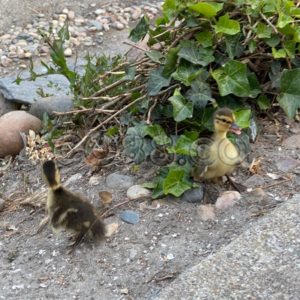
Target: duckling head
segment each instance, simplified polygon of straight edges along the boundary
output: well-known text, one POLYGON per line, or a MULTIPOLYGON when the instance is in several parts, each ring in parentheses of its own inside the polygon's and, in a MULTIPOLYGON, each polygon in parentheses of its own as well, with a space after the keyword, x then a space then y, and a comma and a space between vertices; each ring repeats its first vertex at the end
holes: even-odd
POLYGON ((217 134, 224 135, 226 138, 226 135, 228 131, 232 132, 236 134, 241 134, 241 130, 239 126, 235 123, 235 118, 233 112, 228 108, 224 107, 219 109, 215 112, 214 119, 214 123, 215 133, 217 134))
POLYGON ((49 187, 54 190, 60 187, 60 174, 58 169, 54 161, 49 160, 44 162, 42 168, 45 180, 49 187))

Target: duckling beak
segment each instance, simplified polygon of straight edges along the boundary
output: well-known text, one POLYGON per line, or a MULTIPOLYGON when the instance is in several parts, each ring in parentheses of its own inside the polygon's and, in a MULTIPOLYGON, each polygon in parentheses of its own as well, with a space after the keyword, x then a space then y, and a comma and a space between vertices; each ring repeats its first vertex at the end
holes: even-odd
POLYGON ((241 133, 241 129, 237 124, 233 122, 232 124, 231 122, 231 125, 229 129, 229 131, 234 133, 238 135, 242 134, 241 133))

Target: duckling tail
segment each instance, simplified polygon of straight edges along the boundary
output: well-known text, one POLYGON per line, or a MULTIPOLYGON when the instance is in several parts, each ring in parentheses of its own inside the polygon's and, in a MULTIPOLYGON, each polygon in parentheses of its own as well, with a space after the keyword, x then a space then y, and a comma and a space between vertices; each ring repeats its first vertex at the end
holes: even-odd
POLYGON ((54 161, 49 160, 44 162, 42 168, 45 179, 49 187, 54 190, 60 187, 60 174, 58 169, 54 161))
POLYGON ((94 237, 103 238, 105 235, 106 231, 104 223, 99 219, 97 218, 92 225, 90 231, 91 229, 92 234, 94 237))

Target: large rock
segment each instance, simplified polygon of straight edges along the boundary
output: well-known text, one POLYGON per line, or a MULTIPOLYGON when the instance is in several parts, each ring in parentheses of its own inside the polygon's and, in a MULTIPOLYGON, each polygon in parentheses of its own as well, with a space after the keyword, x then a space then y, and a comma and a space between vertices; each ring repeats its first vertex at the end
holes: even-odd
MULTIPOLYGON (((12 77, 0 78, 0 92, 7 101, 11 101, 15 103, 24 104, 31 104, 38 100, 44 98, 35 92, 41 90, 46 94, 49 95, 63 96, 69 93, 69 83, 67 79, 62 75, 53 74, 42 77, 38 77, 35 81, 24 80, 19 84, 15 83, 16 78, 12 77)), ((41 68, 37 70, 38 73, 42 73, 43 69, 41 68)), ((29 74, 25 73, 24 78, 29 77, 29 74)))
POLYGON ((31 105, 31 109, 30 107, 29 113, 41 119, 43 118, 43 114, 46 113, 51 116, 54 112, 65 112, 70 111, 73 107, 73 101, 71 96, 51 96, 53 97, 48 97, 39 99, 31 105))
POLYGON ((37 118, 24 111, 13 111, 3 115, 0 119, 0 157, 4 157, 8 155, 17 155, 24 147, 22 138, 21 137, 20 132, 28 133, 30 129, 39 132, 42 126, 42 122, 37 118))

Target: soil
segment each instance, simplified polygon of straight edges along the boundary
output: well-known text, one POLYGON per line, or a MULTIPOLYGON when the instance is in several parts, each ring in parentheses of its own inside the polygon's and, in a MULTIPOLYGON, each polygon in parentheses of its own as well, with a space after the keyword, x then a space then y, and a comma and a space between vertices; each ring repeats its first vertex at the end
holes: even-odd
MULTIPOLYGON (((8 170, 1 173, 0 196, 6 200, 4 209, 0 214, 1 287, 0 299, 24 299, 24 293, 28 299, 155 299, 159 292, 181 273, 229 243, 253 223, 283 202, 300 192, 299 184, 300 180, 299 169, 295 169, 289 173, 278 172, 275 164, 282 159, 288 157, 300 159, 299 151, 283 149, 282 140, 300 131, 299 123, 292 123, 279 113, 270 117, 259 118, 260 133, 255 143, 251 144, 251 157, 262 160, 260 166, 256 169, 265 181, 265 198, 260 201, 245 192, 239 203, 224 212, 217 212, 215 220, 202 221, 197 210, 199 204, 183 202, 177 199, 164 199, 153 202, 145 200, 131 201, 112 210, 112 215, 103 221, 107 224, 118 222, 119 228, 115 233, 100 244, 82 242, 75 250, 73 254, 68 254, 67 247, 70 242, 68 234, 63 232, 58 235, 53 234, 48 225, 39 233, 35 234, 40 223, 44 217, 45 185, 41 176, 40 166, 21 156, 17 157, 8 170), (124 223, 118 216, 125 208, 139 213, 140 221, 135 225, 124 223), (279 174, 283 177, 275 180, 268 177, 267 173, 279 174), (27 204, 20 203, 29 196, 27 204), (36 199, 37 192, 43 195, 36 199)), ((108 190, 105 181, 106 175, 115 172, 135 176, 137 183, 150 179, 153 168, 145 163, 139 172, 133 173, 131 164, 123 163, 108 169, 102 169, 95 175, 101 175, 101 183, 96 186, 89 185, 90 169, 84 163, 84 158, 79 156, 76 161, 67 166, 61 166, 63 183, 72 175, 80 173, 82 178, 67 185, 70 189, 85 194, 98 209, 100 205, 98 193, 103 190, 110 191, 113 195, 112 207, 126 200, 126 190, 108 190)), ((236 181, 242 183, 251 176, 248 170, 239 168, 234 177, 236 181)), ((218 190, 230 189, 227 185, 216 186, 218 190)))

